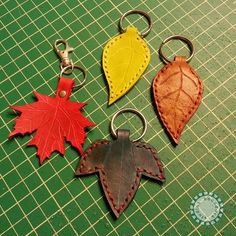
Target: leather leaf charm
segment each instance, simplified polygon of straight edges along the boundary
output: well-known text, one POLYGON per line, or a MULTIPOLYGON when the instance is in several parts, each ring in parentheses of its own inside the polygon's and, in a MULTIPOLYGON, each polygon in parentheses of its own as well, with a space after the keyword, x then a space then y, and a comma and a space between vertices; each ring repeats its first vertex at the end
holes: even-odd
POLYGON ((37 154, 40 160, 40 164, 42 164, 44 160, 50 156, 52 152, 57 151, 64 155, 64 142, 65 140, 70 142, 72 146, 79 150, 82 155, 83 151, 82 145, 86 137, 84 129, 90 126, 96 125, 87 120, 81 113, 80 110, 85 104, 76 102, 68 101, 70 95, 74 84, 73 80, 65 78, 61 78, 59 82, 58 88, 56 93, 56 97, 51 97, 35 92, 34 93, 38 101, 31 104, 20 106, 11 106, 11 108, 21 113, 20 117, 16 118, 16 124, 13 132, 8 136, 10 138, 18 134, 24 135, 36 131, 35 135, 29 143, 28 146, 35 145, 38 149, 37 154))
POLYGON ((164 182, 165 178, 161 161, 158 159, 156 151, 153 147, 148 144, 139 142, 133 142, 129 140, 129 131, 125 130, 118 130, 117 134, 118 138, 114 141, 100 140, 90 145, 90 146, 81 158, 80 164, 75 174, 79 176, 95 173, 99 173, 99 175, 103 190, 110 206, 117 219, 132 200, 138 188, 142 175, 144 175, 160 182, 164 182))
POLYGON ((176 144, 178 144, 180 137, 182 131, 185 126, 197 109, 201 102, 203 91, 203 85, 202 81, 193 69, 189 65, 186 61, 185 57, 176 56, 174 61, 164 66, 154 79, 153 84, 153 89, 155 102, 161 119, 164 125, 176 144))
POLYGON ((146 43, 143 39, 139 34, 136 28, 132 27, 127 27, 127 31, 119 35, 110 40, 105 47, 103 53, 103 68, 109 87, 109 105, 113 103, 129 91, 135 84, 141 76, 147 67, 149 63, 150 59, 150 51, 146 43))

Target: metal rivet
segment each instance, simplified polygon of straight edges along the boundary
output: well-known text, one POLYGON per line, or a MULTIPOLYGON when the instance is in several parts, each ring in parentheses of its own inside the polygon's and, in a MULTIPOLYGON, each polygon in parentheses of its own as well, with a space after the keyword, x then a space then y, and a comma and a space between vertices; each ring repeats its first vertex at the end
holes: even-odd
POLYGON ((63 90, 59 92, 59 96, 62 98, 66 96, 66 92, 67 91, 63 90))

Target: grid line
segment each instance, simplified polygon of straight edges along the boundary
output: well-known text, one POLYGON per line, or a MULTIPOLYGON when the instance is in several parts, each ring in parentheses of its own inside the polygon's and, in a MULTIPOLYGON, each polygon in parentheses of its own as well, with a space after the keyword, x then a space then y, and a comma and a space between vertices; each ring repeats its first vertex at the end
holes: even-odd
MULTIPOLYGON (((76 4, 72 1, 42 1, 38 3, 31 1, 18 1, 13 5, 9 0, 0 3, 2 10, 0 21, 2 34, 0 48, 1 69, 0 92, 1 105, 0 134, 0 181, 1 221, 9 225, 0 225, 0 235, 10 234, 21 235, 63 235, 70 229, 70 235, 122 235, 126 232, 130 235, 213 235, 232 234, 236 229, 235 221, 236 215, 231 209, 235 203, 236 191, 233 187, 236 181, 235 120, 235 71, 236 54, 232 50, 236 45, 235 1, 184 1, 164 0, 157 4, 152 1, 127 1, 83 0, 76 4), (39 168, 34 148, 25 148, 32 135, 22 138, 16 138, 9 142, 6 137, 12 128, 16 113, 10 113, 8 106, 12 104, 27 103, 32 98, 32 89, 53 96, 57 81, 55 78, 59 71, 59 62, 52 50, 53 41, 61 37, 66 37, 70 45, 76 49, 72 56, 74 61, 87 69, 89 77, 87 84, 78 92, 72 94, 71 99, 75 101, 89 101, 83 112, 91 120, 98 124, 87 132, 88 137, 85 146, 98 139, 111 139, 108 127, 112 114, 125 106, 135 108, 147 115, 148 131, 143 140, 157 148, 159 155, 165 166, 167 181, 162 187, 155 183, 143 178, 135 198, 129 207, 117 221, 112 217, 111 212, 105 203, 105 197, 99 189, 97 176, 76 179, 72 177, 78 162, 78 153, 74 152, 68 144, 65 148, 66 152, 64 159, 57 152, 39 168), (184 129, 180 143, 176 148, 172 146, 156 115, 151 99, 150 92, 151 80, 163 65, 158 59, 158 44, 166 37, 179 32, 192 39, 197 48, 192 64, 194 68, 203 80, 204 86, 204 96, 199 109, 184 129), (107 88, 103 74, 99 72, 102 50, 107 41, 118 33, 117 20, 125 11, 134 8, 147 10, 152 17, 154 26, 150 35, 145 39, 151 48, 151 62, 143 77, 129 93, 111 107, 107 107, 107 88), (224 202, 224 217, 215 225, 205 228, 194 222, 189 213, 190 200, 198 193, 203 191, 215 192, 224 202), (27 201, 31 197, 35 203, 35 207, 29 210, 27 201), (22 218, 13 218, 13 212, 22 211, 22 218), (30 179, 37 179, 37 185, 32 187, 30 179), (43 190, 47 193, 47 198, 38 195, 43 190), (43 217, 36 222, 32 220, 32 216, 43 217), (46 204, 54 206, 53 210, 45 209, 46 204), (24 229, 19 228, 21 224, 29 225, 24 229), (22 189, 19 195, 15 195, 17 189, 22 189), (47 171, 51 175, 45 178, 47 171), (6 199, 12 203, 9 207, 6 199), (20 35, 27 35, 22 40, 20 35), (74 207, 67 210, 73 203, 74 207), (33 56, 36 52, 38 57, 33 56)), ((140 130, 135 118, 125 115, 119 126, 129 126, 135 136, 140 130)), ((177 49, 168 44, 166 48, 170 56, 183 53, 185 49, 184 45, 177 49)), ((132 23, 140 27, 144 25, 141 18, 127 18, 126 24, 132 23)))

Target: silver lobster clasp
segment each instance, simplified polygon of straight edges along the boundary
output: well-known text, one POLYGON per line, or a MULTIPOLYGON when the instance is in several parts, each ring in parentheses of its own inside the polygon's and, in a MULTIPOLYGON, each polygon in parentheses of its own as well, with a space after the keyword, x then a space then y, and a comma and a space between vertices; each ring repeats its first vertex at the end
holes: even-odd
POLYGON ((70 47, 66 40, 62 39, 59 39, 55 41, 54 45, 54 49, 59 57, 60 57, 61 61, 60 65, 61 69, 61 70, 66 67, 71 66, 71 67, 73 71, 73 63, 72 59, 69 58, 69 53, 74 51, 74 48, 70 47), (65 48, 64 50, 60 50, 59 47, 60 44, 64 44, 65 48))

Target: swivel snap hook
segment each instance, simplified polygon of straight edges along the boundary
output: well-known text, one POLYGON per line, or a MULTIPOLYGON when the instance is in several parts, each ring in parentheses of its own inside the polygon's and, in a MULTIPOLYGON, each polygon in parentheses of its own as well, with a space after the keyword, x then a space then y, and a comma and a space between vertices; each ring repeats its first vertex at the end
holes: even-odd
POLYGON ((74 48, 70 47, 66 40, 62 39, 59 39, 55 41, 54 45, 54 49, 61 60, 60 67, 62 71, 63 69, 64 68, 70 66, 72 71, 74 67, 74 65, 72 59, 69 58, 69 53, 74 51, 74 48), (60 44, 64 44, 65 48, 64 50, 60 50, 59 47, 60 44))

